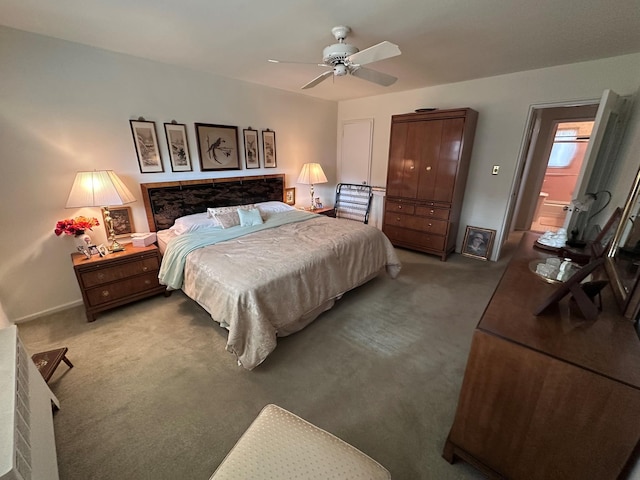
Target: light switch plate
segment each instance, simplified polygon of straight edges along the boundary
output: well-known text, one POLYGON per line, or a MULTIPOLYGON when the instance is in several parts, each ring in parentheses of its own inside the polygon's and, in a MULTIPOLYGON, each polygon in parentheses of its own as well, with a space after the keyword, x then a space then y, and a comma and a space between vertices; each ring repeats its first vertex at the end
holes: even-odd
POLYGON ((492 175, 498 175, 499 169, 500 168, 499 165, 494 165, 492 171, 492 175))

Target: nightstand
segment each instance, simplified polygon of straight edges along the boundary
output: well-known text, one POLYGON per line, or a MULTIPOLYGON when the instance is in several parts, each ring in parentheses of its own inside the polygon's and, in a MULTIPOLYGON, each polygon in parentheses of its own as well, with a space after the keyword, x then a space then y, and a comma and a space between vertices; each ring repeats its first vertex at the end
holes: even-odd
POLYGON ((88 321, 93 322, 97 313, 103 311, 154 295, 166 292, 166 287, 159 284, 158 275, 161 258, 158 248, 154 245, 143 247, 135 247, 127 245, 126 250, 109 254, 103 257, 95 255, 88 259, 82 254, 78 253, 71 254, 75 272, 82 294, 88 321))
POLYGON ((330 217, 335 217, 335 208, 331 207, 325 207, 321 208, 318 208, 314 210, 309 210, 313 213, 324 215, 330 217))

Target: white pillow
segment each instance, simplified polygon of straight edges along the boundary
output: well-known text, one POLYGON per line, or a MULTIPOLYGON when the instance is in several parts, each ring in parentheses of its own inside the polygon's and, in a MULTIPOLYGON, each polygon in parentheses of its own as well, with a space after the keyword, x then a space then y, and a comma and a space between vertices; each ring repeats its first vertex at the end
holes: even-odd
POLYGON ((198 230, 209 228, 220 228, 217 222, 210 218, 206 212, 201 213, 184 216, 176 219, 173 226, 169 228, 177 235, 192 232, 198 230))
POLYGON ((286 203, 278 201, 268 201, 264 202, 255 203, 255 207, 257 207, 263 215, 267 214, 283 212, 291 210, 295 210, 295 207, 286 204, 286 203))

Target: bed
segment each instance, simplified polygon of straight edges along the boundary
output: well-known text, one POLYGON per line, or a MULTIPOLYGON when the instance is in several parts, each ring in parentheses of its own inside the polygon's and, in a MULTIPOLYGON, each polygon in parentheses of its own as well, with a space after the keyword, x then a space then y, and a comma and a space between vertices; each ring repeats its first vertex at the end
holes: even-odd
POLYGON ((156 232, 163 257, 159 280, 171 289, 181 289, 207 311, 215 321, 228 330, 226 349, 234 354, 242 367, 251 370, 264 361, 276 347, 277 338, 299 331, 332 306, 346 292, 372 279, 384 270, 394 279, 402 268, 393 247, 384 234, 374 227, 353 221, 328 217, 294 209, 283 203, 284 175, 141 184, 150 230, 156 232), (259 216, 260 222, 211 227, 206 221, 208 208, 216 219, 224 219, 227 211, 236 212, 240 204, 242 219, 259 216), (195 222, 184 229, 186 220, 195 222))

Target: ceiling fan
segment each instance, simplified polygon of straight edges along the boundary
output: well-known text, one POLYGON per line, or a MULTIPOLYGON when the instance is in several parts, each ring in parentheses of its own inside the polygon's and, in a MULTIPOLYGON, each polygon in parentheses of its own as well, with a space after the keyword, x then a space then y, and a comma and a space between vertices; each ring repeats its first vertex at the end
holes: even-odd
MULTIPOLYGON (((359 78, 384 86, 390 86, 396 81, 396 77, 361 66, 371 63, 393 57, 401 54, 399 47, 391 42, 385 41, 360 51, 357 47, 344 42, 351 29, 346 26, 335 26, 331 31, 338 42, 323 49, 323 63, 317 66, 330 68, 300 88, 305 89, 312 88, 328 78, 334 76, 343 76, 350 74, 359 78)), ((278 60, 268 59, 273 63, 305 63, 303 62, 283 62, 278 60)))

